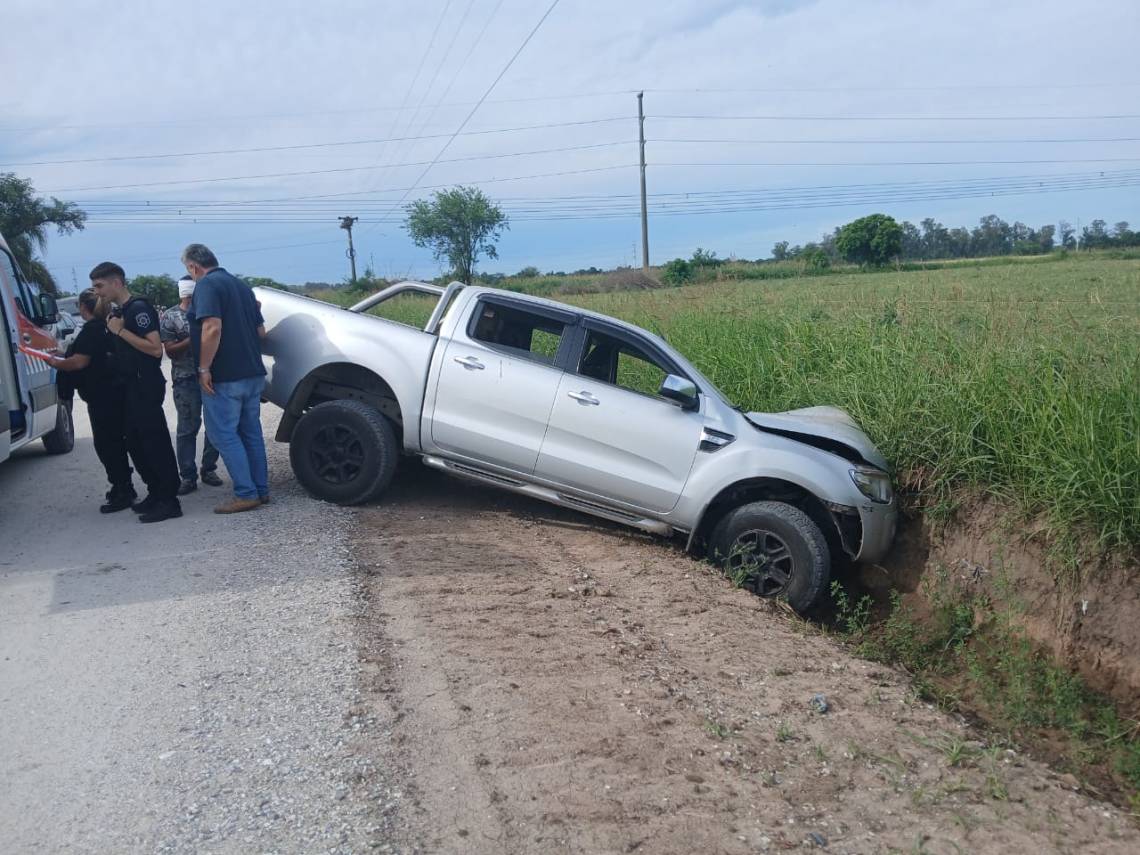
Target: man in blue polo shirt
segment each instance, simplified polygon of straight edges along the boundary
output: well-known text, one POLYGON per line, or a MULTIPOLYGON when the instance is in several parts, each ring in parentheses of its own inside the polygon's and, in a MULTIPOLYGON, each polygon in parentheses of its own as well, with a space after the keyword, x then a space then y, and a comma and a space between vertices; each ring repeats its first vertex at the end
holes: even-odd
POLYGON ((252 510, 269 501, 267 460, 260 419, 260 399, 266 375, 260 351, 260 339, 265 336, 264 322, 251 288, 219 266, 216 256, 203 244, 191 244, 183 251, 181 259, 188 273, 196 282, 188 315, 198 363, 198 378, 203 394, 202 402, 208 437, 220 453, 232 480, 235 494, 233 500, 216 507, 214 512, 225 514, 252 510))

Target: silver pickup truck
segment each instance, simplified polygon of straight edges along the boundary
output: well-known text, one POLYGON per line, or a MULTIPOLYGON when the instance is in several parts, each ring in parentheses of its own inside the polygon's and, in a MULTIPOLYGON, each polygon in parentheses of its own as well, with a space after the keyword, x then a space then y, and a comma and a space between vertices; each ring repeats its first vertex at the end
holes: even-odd
POLYGON ((833 556, 874 563, 888 550, 896 528, 896 505, 885 459, 843 410, 821 406, 777 414, 741 412, 662 338, 619 320, 548 300, 487 288, 402 282, 346 309, 283 291, 257 289, 268 332, 264 347, 268 376, 265 397, 285 410, 276 439, 290 444, 290 458, 296 478, 312 496, 345 505, 373 500, 389 486, 400 454, 419 455, 428 466, 664 536, 686 535, 688 546, 719 562, 736 582, 763 596, 782 596, 800 612, 817 604, 828 588, 833 556), (411 293, 438 300, 423 329, 365 313, 375 305, 411 293))

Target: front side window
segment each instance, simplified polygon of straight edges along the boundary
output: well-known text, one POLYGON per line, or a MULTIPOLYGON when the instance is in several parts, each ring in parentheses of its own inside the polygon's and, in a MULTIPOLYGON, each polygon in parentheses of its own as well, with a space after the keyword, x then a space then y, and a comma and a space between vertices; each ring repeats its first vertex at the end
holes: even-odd
POLYGON ((0 267, 2 267, 2 274, 10 282, 18 309, 25 318, 34 321, 38 313, 38 307, 34 305, 34 296, 30 293, 28 288, 19 275, 13 259, 6 251, 0 250, 0 267))
POLYGON ((566 326, 563 322, 520 308, 485 301, 480 305, 471 335, 476 340, 540 362, 553 365, 564 335, 566 326))
POLYGON ((644 350, 631 344, 602 332, 590 331, 577 373, 632 391, 651 396, 657 396, 662 382, 672 371, 644 350))

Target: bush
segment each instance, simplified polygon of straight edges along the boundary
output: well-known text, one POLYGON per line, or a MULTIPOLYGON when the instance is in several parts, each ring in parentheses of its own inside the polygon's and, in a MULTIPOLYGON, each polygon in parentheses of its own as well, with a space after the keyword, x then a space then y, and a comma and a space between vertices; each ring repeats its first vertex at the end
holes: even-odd
POLYGON ((661 273, 661 278, 664 283, 671 285, 681 285, 692 281, 694 276, 693 265, 689 261, 680 258, 676 258, 665 265, 661 273))
POLYGON ((805 251, 798 257, 806 271, 811 272, 820 272, 828 269, 831 265, 831 260, 823 249, 817 247, 805 251))

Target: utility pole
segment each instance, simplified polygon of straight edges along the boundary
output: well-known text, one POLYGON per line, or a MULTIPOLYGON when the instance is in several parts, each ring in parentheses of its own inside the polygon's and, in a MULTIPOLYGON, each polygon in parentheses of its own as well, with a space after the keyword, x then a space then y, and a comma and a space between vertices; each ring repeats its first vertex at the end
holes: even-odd
POLYGON ((350 261, 351 267, 351 282, 355 285, 357 277, 355 262, 355 252, 352 239, 352 232, 353 224, 358 221, 359 217, 346 216, 340 217, 340 228, 345 229, 348 234, 348 246, 347 255, 350 261))
POLYGON ((646 191, 645 137, 644 132, 643 92, 639 92, 637 96, 638 104, 640 163, 640 190, 643 269, 648 272, 649 266, 648 231, 646 191))

